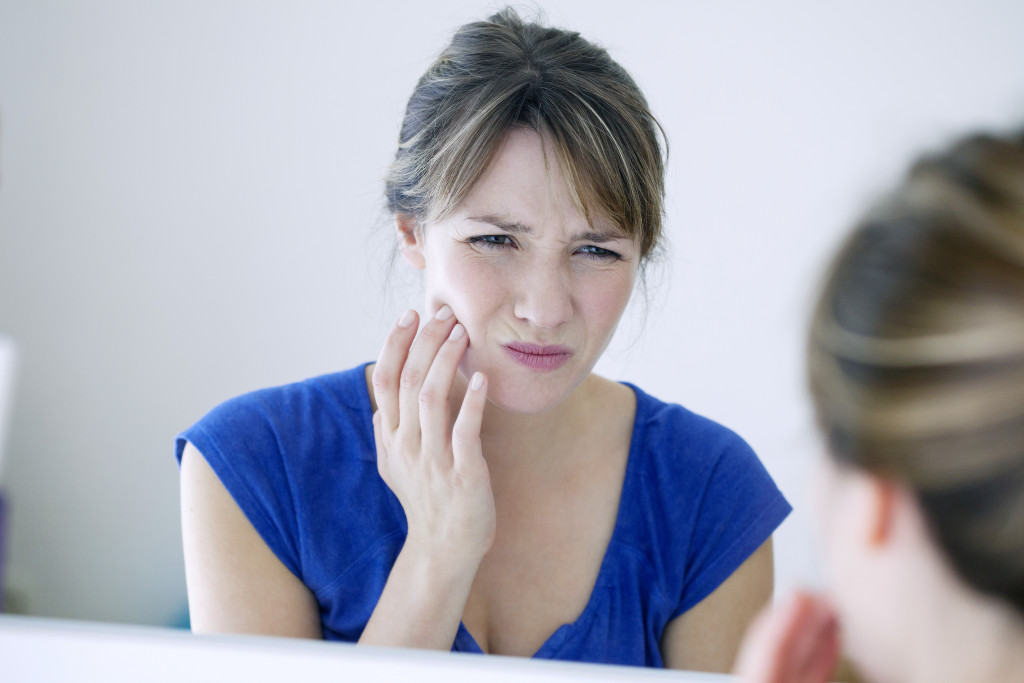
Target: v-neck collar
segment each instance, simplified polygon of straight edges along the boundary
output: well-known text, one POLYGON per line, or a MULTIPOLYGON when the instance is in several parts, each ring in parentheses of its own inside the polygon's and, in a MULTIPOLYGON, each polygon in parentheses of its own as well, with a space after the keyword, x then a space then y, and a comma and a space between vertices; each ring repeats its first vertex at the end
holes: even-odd
MULTIPOLYGON (((593 588, 586 604, 580 614, 573 622, 560 625, 532 656, 532 658, 553 658, 576 631, 584 631, 599 613, 601 595, 610 583, 615 570, 613 556, 615 547, 621 544, 621 539, 627 532, 624 510, 631 492, 635 488, 640 456, 638 452, 643 441, 643 432, 646 426, 647 403, 643 391, 629 382, 620 382, 634 392, 636 404, 630 444, 614 528, 605 551, 593 588)), ((454 651, 485 654, 473 636, 461 620, 458 629, 453 646, 454 651)))

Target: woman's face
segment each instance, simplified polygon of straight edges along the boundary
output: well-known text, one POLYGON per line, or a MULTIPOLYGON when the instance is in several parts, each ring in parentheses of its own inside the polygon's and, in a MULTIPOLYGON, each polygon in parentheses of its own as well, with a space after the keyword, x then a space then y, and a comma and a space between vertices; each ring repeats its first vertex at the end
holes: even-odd
POLYGON ((448 217, 416 230, 414 244, 407 236, 403 251, 411 263, 425 269, 426 309, 429 315, 447 303, 468 332, 470 344, 459 370, 466 377, 479 370, 488 375, 488 399, 503 409, 521 413, 538 413, 556 406, 585 379, 607 345, 630 297, 638 268, 639 252, 633 240, 619 227, 594 215, 590 224, 573 203, 557 162, 536 132, 519 129, 511 131, 499 153, 465 199, 448 217))

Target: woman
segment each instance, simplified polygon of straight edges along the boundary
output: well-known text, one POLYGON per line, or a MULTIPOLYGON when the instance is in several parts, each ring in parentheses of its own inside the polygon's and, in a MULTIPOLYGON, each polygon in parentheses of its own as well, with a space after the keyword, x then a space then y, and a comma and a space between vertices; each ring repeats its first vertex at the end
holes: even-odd
POLYGON ((983 135, 966 138, 946 153, 919 160, 900 189, 862 222, 834 261, 812 322, 809 350, 810 381, 818 419, 830 450, 820 483, 822 542, 831 580, 829 599, 800 594, 751 629, 740 664, 744 681, 817 682, 828 680, 836 650, 837 614, 850 658, 868 681, 1024 682, 1024 134, 1005 138, 983 135))
POLYGON ((508 10, 462 28, 417 85, 409 102, 386 190, 406 262, 424 273, 425 315, 407 311, 391 330, 375 364, 229 400, 180 437, 183 524, 188 590, 194 630, 255 632, 389 645, 712 670, 729 669, 745 625, 772 593, 771 533, 790 509, 753 454, 739 438, 719 425, 590 372, 613 334, 640 272, 660 241, 664 163, 656 123, 634 81, 608 55, 576 34, 525 22, 508 10))

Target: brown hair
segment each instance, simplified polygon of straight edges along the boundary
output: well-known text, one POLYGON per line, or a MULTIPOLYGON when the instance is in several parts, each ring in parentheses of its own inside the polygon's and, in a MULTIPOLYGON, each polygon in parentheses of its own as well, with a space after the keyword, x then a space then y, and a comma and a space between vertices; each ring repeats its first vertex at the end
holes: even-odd
POLYGON ((643 94, 626 71, 604 49, 585 40, 577 33, 525 22, 511 9, 506 9, 485 20, 464 25, 416 85, 408 104, 401 129, 397 153, 385 180, 388 209, 426 221, 442 218, 458 205, 484 171, 512 127, 526 127, 544 135, 551 144, 576 205, 588 218, 596 211, 622 228, 637 242, 643 259, 659 244, 662 226, 664 183, 663 132, 651 113, 643 94))
POLYGON ((978 135, 961 140, 945 153, 923 158, 913 166, 902 186, 861 222, 833 262, 813 318, 809 347, 809 374, 818 420, 835 458, 904 483, 914 490, 935 538, 965 581, 979 590, 1004 598, 1024 613, 1024 134, 1006 137, 978 135))

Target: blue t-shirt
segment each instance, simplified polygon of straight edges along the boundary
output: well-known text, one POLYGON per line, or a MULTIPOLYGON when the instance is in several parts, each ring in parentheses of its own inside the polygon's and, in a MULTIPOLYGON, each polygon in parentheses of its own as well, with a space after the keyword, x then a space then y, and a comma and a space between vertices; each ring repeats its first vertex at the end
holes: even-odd
MULTIPOLYGON (((402 506, 378 474, 370 402, 363 366, 285 386, 261 390, 224 402, 176 439, 179 464, 186 439, 200 451, 273 553, 316 595, 325 639, 356 641, 370 618, 408 530, 402 506)), ((588 603, 575 622, 559 627, 534 657, 663 667, 659 644, 665 625, 714 591, 780 524, 791 509, 750 447, 733 432, 678 405, 661 402, 629 384, 636 395, 636 413, 617 521, 588 603)), ((481 652, 469 632, 460 625, 452 650, 481 652)))

